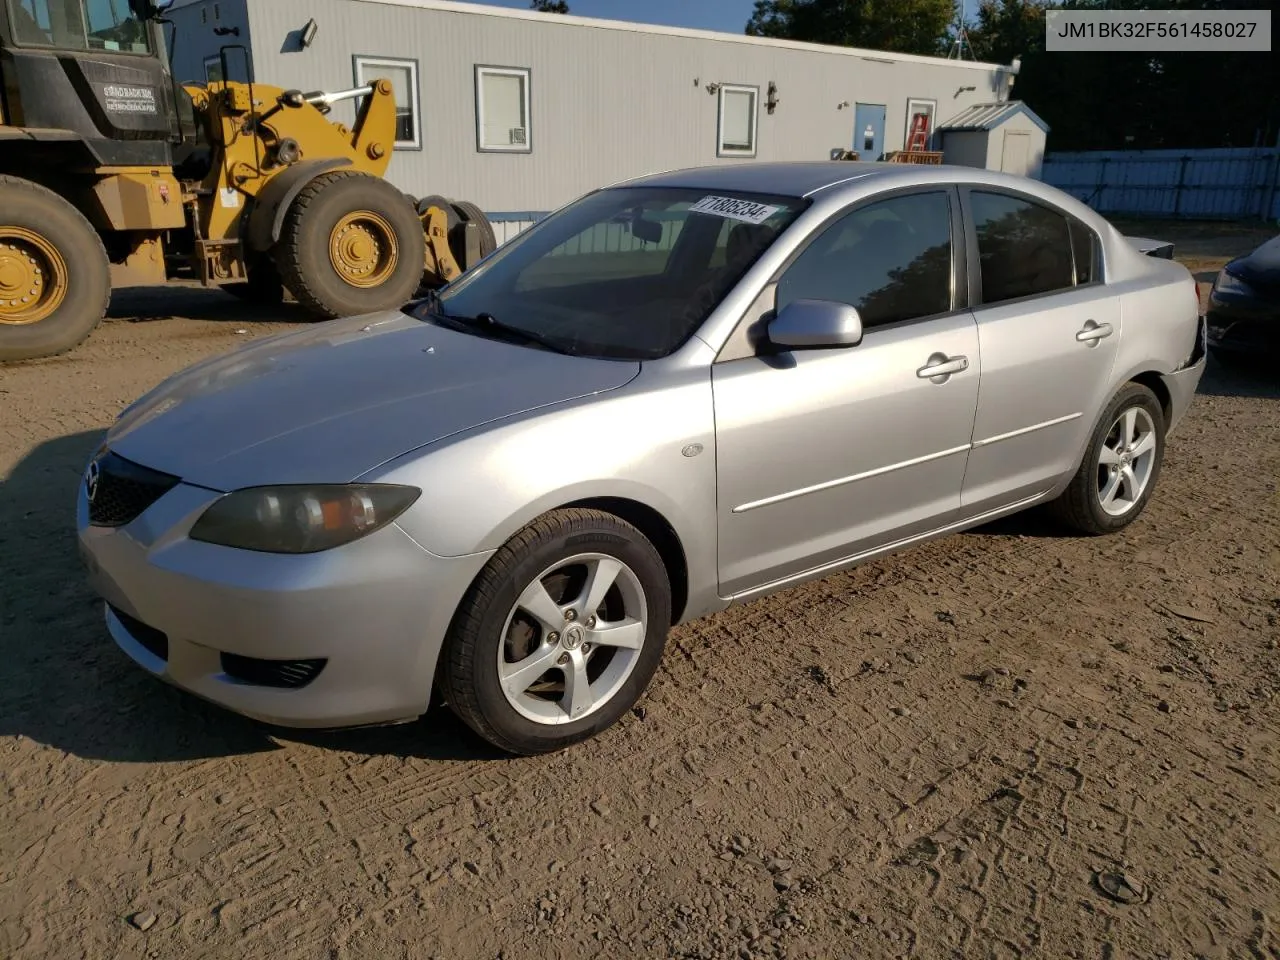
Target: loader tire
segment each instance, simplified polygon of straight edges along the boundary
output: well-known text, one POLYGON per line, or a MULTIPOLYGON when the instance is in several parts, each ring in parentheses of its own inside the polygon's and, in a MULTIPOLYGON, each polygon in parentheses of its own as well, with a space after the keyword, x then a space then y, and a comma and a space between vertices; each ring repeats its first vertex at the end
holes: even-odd
POLYGON ((446 229, 450 234, 460 221, 460 216, 449 200, 439 195, 428 195, 417 200, 415 208, 419 216, 425 215, 428 209, 433 206, 441 210, 446 215, 446 229))
POLYGON ((496 249, 497 245, 495 233, 492 225, 484 213, 475 204, 468 201, 454 201, 453 205, 459 216, 465 222, 475 223, 479 233, 481 258, 486 257, 496 249))
POLYGON ((350 169, 321 174, 301 191, 288 212, 274 258, 285 286, 302 306, 322 319, 352 316, 399 308, 413 297, 424 272, 425 239, 420 222, 405 195, 386 181, 350 169))
POLYGON ((0 361, 31 359, 64 353, 82 343, 104 317, 110 298, 110 266, 102 241, 87 219, 69 202, 45 187, 17 177, 0 175, 0 361))

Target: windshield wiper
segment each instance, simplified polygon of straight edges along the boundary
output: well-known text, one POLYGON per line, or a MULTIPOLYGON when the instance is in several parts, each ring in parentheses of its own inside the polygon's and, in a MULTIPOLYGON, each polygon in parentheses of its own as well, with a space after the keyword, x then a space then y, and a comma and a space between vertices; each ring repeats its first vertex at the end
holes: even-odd
POLYGON ((473 317, 458 316, 444 313, 442 309, 437 308, 436 315, 472 330, 491 332, 520 343, 535 345, 553 352, 566 355, 573 355, 573 351, 568 348, 563 342, 529 330, 500 321, 490 313, 483 312, 473 317))
POLYGON ((423 298, 412 303, 406 311, 422 319, 421 309, 425 306, 427 316, 444 322, 455 329, 487 335, 495 334, 508 340, 537 346, 550 351, 566 355, 575 355, 562 341, 500 321, 491 313, 482 312, 473 317, 450 314, 445 309, 437 291, 429 288, 423 298))

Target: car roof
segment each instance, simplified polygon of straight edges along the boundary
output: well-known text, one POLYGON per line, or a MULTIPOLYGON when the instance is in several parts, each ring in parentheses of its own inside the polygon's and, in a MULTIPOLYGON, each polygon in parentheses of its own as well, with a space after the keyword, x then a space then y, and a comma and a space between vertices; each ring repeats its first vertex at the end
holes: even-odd
POLYGON ((1040 184, 1020 177, 974 167, 950 165, 929 165, 860 161, 821 161, 739 162, 691 167, 642 176, 613 184, 612 187, 684 187, 698 189, 752 192, 786 196, 806 197, 829 188, 858 181, 865 185, 874 182, 877 188, 889 188, 914 184, 963 182, 996 185, 1016 186, 1041 194, 1040 184))

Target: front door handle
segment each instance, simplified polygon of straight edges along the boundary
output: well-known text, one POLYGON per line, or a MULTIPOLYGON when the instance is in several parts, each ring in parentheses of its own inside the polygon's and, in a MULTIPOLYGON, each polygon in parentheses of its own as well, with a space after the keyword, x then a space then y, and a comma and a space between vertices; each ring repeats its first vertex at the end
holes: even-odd
POLYGON ((934 354, 929 358, 929 362, 916 371, 918 377, 922 379, 929 379, 939 382, 953 374, 961 372, 968 369, 968 359, 964 356, 948 357, 943 354, 934 354))
POLYGON ((1111 324, 1107 323, 1098 324, 1090 319, 1075 336, 1077 341, 1094 345, 1099 341, 1111 335, 1113 331, 1111 324))

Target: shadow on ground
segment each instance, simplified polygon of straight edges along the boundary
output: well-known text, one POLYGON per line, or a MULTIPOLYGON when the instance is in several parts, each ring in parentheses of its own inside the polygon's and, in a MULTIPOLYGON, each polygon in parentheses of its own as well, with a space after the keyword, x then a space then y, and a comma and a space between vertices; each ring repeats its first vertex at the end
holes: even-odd
POLYGON ((103 436, 92 430, 58 438, 35 447, 0 483, 0 736, 22 736, 81 758, 123 762, 181 761, 270 751, 295 740, 326 749, 395 756, 472 760, 500 757, 445 709, 435 709, 422 720, 400 726, 341 731, 280 731, 255 723, 172 688, 136 667, 111 641, 104 627, 101 605, 87 585, 76 548, 75 501, 83 468, 103 436))
POLYGON ((1280 377, 1276 372, 1276 360, 1272 358, 1242 356, 1238 357, 1224 357, 1211 353, 1205 372, 1198 389, 1198 393, 1209 396, 1236 397, 1253 397, 1267 399, 1280 399, 1280 377))
POLYGON ((186 284, 171 284, 162 286, 125 288, 114 290, 107 313, 107 319, 142 323, 169 319, 176 316, 206 321, 243 323, 247 324, 268 322, 311 323, 316 319, 292 300, 276 306, 265 306, 244 301, 221 290, 186 284))

